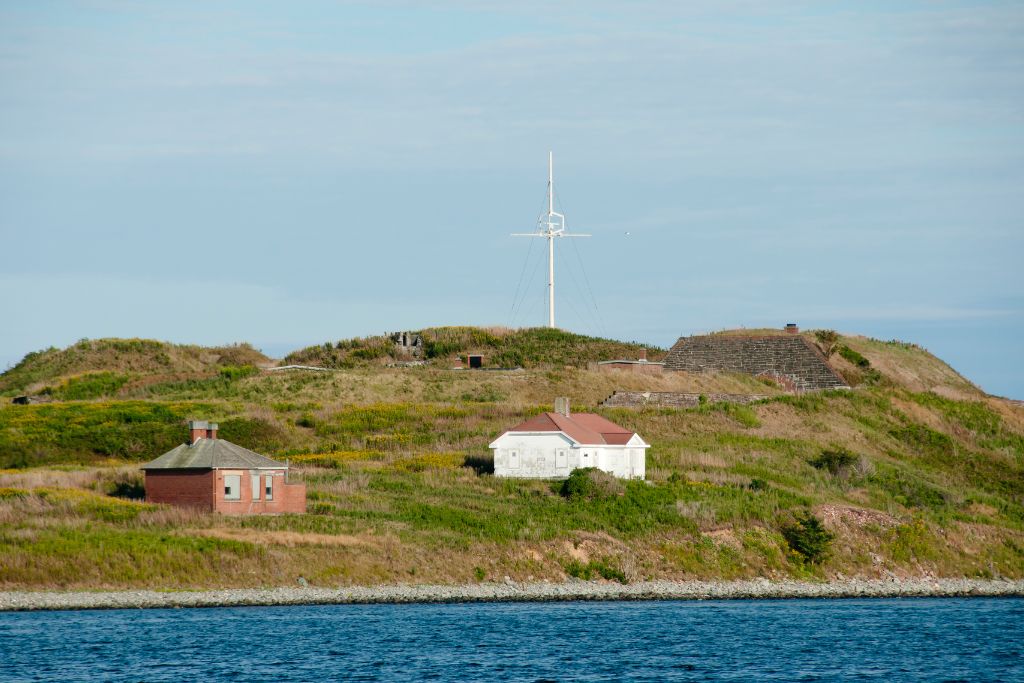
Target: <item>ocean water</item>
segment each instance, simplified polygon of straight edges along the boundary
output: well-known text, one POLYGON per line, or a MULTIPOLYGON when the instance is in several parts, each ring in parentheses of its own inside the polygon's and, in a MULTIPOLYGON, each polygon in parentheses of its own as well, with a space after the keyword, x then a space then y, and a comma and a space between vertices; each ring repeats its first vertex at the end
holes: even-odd
POLYGON ((108 680, 113 681, 415 681, 427 680, 606 681, 1024 681, 1024 599, 833 600, 411 605, 369 605, 0 613, 0 681, 108 680))

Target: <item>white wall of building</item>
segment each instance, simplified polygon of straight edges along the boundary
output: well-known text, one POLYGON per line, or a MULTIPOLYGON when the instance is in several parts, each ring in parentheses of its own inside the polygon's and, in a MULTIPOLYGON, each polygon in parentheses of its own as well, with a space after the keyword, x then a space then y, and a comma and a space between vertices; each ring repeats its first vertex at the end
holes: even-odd
POLYGON ((626 446, 587 446, 577 444, 562 432, 507 432, 494 441, 490 446, 494 454, 494 464, 495 476, 501 477, 554 479, 565 478, 576 468, 595 467, 621 478, 636 478, 641 479, 645 477, 645 451, 648 446, 636 435, 626 446))

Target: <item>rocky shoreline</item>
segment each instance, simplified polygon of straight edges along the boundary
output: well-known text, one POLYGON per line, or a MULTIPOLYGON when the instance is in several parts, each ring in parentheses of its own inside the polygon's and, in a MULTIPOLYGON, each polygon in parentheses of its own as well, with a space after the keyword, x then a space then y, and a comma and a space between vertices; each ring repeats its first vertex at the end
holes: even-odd
POLYGON ((162 608, 336 604, 578 601, 583 600, 613 601, 618 600, 710 600, 743 599, 948 597, 1024 596, 1024 580, 923 579, 855 580, 827 582, 750 580, 721 582, 703 581, 652 581, 627 584, 575 581, 563 583, 518 583, 511 581, 462 585, 396 585, 336 588, 295 587, 190 591, 121 590, 117 591, 0 591, 0 611, 162 608))

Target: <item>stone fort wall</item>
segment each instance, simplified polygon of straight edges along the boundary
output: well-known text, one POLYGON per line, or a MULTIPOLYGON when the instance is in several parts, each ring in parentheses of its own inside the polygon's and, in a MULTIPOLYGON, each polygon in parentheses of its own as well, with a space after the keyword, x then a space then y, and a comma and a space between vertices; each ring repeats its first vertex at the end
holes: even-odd
POLYGON ((769 395, 709 393, 655 392, 616 391, 600 404, 605 407, 614 407, 637 408, 648 406, 659 407, 677 407, 688 408, 700 405, 700 399, 703 395, 708 403, 726 402, 730 403, 747 404, 764 399, 769 398, 769 395))
POLYGON ((773 377, 792 387, 795 391, 812 391, 848 387, 847 383, 832 368, 818 349, 806 339, 799 335, 771 336, 706 335, 680 338, 664 360, 665 372, 682 371, 696 373, 719 372, 734 372, 773 377))

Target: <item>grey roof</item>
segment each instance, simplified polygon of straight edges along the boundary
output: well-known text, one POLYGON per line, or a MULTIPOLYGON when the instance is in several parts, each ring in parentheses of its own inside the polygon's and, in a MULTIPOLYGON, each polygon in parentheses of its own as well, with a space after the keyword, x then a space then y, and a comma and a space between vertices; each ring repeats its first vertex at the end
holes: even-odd
POLYGON ((142 466, 142 470, 173 469, 199 469, 236 468, 240 469, 261 468, 284 468, 286 465, 225 440, 201 438, 193 444, 183 444, 162 455, 156 459, 142 466))

